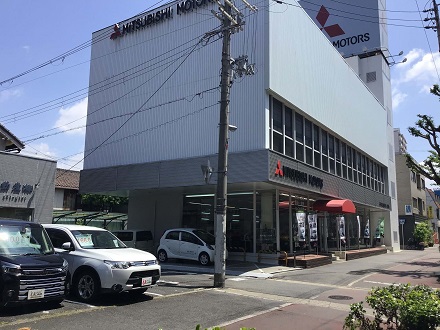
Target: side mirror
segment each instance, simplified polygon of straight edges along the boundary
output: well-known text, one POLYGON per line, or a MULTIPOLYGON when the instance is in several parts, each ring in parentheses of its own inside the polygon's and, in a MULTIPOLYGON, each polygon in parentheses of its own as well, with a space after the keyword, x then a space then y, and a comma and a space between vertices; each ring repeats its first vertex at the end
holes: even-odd
POLYGON ((71 244, 71 242, 66 242, 62 244, 61 248, 68 251, 73 251, 74 249, 74 248, 71 244))

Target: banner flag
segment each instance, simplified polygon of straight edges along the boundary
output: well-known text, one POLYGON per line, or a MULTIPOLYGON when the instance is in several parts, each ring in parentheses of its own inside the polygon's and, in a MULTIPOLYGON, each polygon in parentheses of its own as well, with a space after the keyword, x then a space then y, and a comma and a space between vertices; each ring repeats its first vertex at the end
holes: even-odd
POLYGON ((310 241, 313 242, 318 240, 317 225, 317 214, 309 214, 308 216, 308 220, 310 237, 310 241))
POLYGON ((361 217, 357 216, 358 230, 358 236, 359 240, 361 237, 361 233, 360 235, 361 230, 360 223, 360 218, 361 217))
POLYGON ((345 240, 345 220, 344 216, 339 216, 341 217, 337 217, 338 222, 339 234, 341 240, 345 240))
POLYGON ((304 212, 297 212, 296 215, 298 226, 298 239, 300 242, 304 242, 306 239, 306 226, 305 228, 306 213, 304 212))
POLYGON ((367 219, 367 221, 365 225, 364 234, 364 238, 370 239, 368 238, 370 238, 370 234, 369 219, 367 219))

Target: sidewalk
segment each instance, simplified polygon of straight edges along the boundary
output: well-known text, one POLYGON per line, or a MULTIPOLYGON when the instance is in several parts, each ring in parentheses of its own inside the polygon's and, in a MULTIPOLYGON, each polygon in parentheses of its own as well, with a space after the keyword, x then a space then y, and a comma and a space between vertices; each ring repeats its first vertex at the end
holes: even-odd
MULTIPOLYGON (((300 268, 272 265, 259 263, 229 260, 227 260, 226 267, 226 275, 233 276, 239 276, 261 278, 271 278, 275 274, 283 272, 290 272, 300 270, 300 268)), ((214 265, 206 266, 202 266, 196 263, 178 261, 180 262, 173 262, 161 263, 162 271, 173 271, 186 272, 203 273, 214 274, 214 265)))
MULTIPOLYGON (((304 329, 311 330, 315 329, 324 330, 342 330, 345 319, 348 315, 350 308, 350 303, 365 301, 365 291, 361 291, 351 287, 345 288, 336 288, 321 294, 311 299, 298 299, 298 303, 294 302, 285 304, 271 310, 258 313, 244 317, 221 325, 221 328, 227 330, 238 330, 242 327, 253 328, 257 330, 263 330, 304 329), (332 302, 328 299, 330 295, 337 297, 352 296, 353 300, 347 301, 339 300, 339 302, 332 302)), ((409 279, 412 285, 424 284, 434 288, 440 289, 440 283, 435 277, 440 271, 440 255, 432 252, 438 251, 438 246, 432 248, 426 249, 426 253, 421 252, 419 256, 413 260, 385 269, 382 274, 371 274, 367 280, 386 281, 394 283, 408 283, 409 279)), ((372 315, 372 311, 367 304, 364 304, 368 314, 372 315)))

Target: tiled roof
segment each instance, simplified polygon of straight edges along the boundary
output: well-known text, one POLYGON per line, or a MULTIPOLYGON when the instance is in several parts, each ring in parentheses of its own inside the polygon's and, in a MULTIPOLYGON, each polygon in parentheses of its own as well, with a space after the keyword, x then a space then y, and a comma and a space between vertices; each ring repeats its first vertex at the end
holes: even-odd
POLYGON ((55 188, 70 189, 79 190, 79 183, 80 173, 79 171, 75 171, 56 168, 55 188))

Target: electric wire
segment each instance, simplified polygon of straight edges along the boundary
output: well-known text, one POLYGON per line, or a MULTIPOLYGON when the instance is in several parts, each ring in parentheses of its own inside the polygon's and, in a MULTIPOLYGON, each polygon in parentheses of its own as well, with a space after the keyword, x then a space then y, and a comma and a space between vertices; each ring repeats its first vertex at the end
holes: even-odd
POLYGON ((113 132, 97 146, 93 148, 94 149, 89 152, 91 153, 84 154, 84 155, 83 159, 76 163, 74 166, 78 165, 78 164, 92 154, 98 149, 112 137, 119 131, 144 107, 146 103, 150 101, 152 97, 154 97, 159 91, 171 78, 186 61, 189 57, 202 42, 202 38, 194 47, 193 49, 171 73, 159 86, 143 104, 131 115, 113 132))
MULTIPOLYGON (((23 76, 40 69, 56 62, 60 61, 64 62, 65 58, 74 54, 89 47, 95 43, 103 40, 109 36, 108 32, 101 34, 96 38, 93 38, 65 52, 60 55, 56 56, 51 59, 21 73, 7 79, 0 81, 0 86, 8 82, 12 82, 16 79, 23 76)), ((162 1, 157 2, 148 8, 150 9, 155 6, 162 1)))
MULTIPOLYGON (((91 115, 101 110, 118 101, 124 98, 129 94, 138 89, 150 81, 155 78, 154 75, 153 77, 128 92, 112 101, 92 111, 89 110, 89 112, 87 116, 85 116, 86 117, 91 115)), ((24 139, 37 135, 59 129, 68 125, 70 125, 84 118, 85 117, 83 116, 61 126, 57 127, 55 127, 51 129, 24 137, 24 139)), ((170 63, 172 64, 179 59, 184 57, 182 56, 180 57, 172 62, 170 63)), ((214 43, 218 40, 214 39, 210 41, 210 43, 214 43)), ((167 68, 169 67, 168 65, 167 68)), ((61 132, 62 133, 65 131, 61 132)))
MULTIPOLYGON (((384 18, 382 20, 379 16, 379 21, 373 21, 359 18, 344 16, 345 15, 332 14, 333 16, 338 17, 369 23, 376 24, 382 24, 390 26, 396 26, 410 28, 424 28, 417 26, 391 23, 387 22, 391 19, 384 18)), ((318 10, 308 8, 298 5, 293 4, 280 0, 271 0, 279 4, 285 4, 285 5, 298 8, 307 9, 317 13, 320 11, 318 10)), ((360 16, 366 16, 354 13, 349 13, 355 16, 357 15, 360 16)), ((336 12, 340 10, 334 9, 332 9, 336 12)))
MULTIPOLYGON (((71 131, 83 128, 87 128, 108 121, 116 119, 125 117, 134 113, 126 113, 114 116, 107 118, 91 123, 67 129, 63 131, 59 131, 54 133, 43 135, 27 140, 22 140, 25 144, 34 142, 41 139, 65 133, 68 131, 71 131)), ((153 106, 145 109, 141 109, 138 113, 158 108, 163 106, 172 104, 177 102, 184 101, 191 102, 194 97, 199 96, 203 94, 214 90, 218 90, 219 86, 207 89, 192 95, 192 100, 187 100, 188 96, 179 98, 153 106)), ((62 126, 67 126, 73 123, 71 122, 62 126)), ((78 119, 74 121, 78 121, 78 119)), ((80 118, 83 119, 84 117, 80 118)))
MULTIPOLYGON (((424 31, 424 32, 427 42, 433 62, 437 76, 439 83, 440 81, 440 77, 439 73, 434 56, 429 40, 426 30, 425 28, 424 31)), ((422 23, 423 26, 423 20, 421 16, 420 11, 419 12, 420 16, 420 20, 422 23)), ((417 1, 418 0, 415 0, 416 5, 419 10, 419 7, 417 1)))
MULTIPOLYGON (((174 118, 159 124, 138 132, 122 137, 121 138, 104 143, 101 147, 105 147, 123 141, 140 135, 160 128, 168 125, 174 123, 178 122, 184 119, 202 112, 202 111, 218 106, 218 101, 216 103, 206 106, 183 115, 179 117, 174 118)), ((53 160, 66 160, 72 157, 85 153, 93 151, 96 148, 91 148, 80 152, 59 158, 53 160)), ((83 159, 75 165, 79 164, 83 159)), ((44 153, 40 152, 40 153, 45 155, 44 153)))

